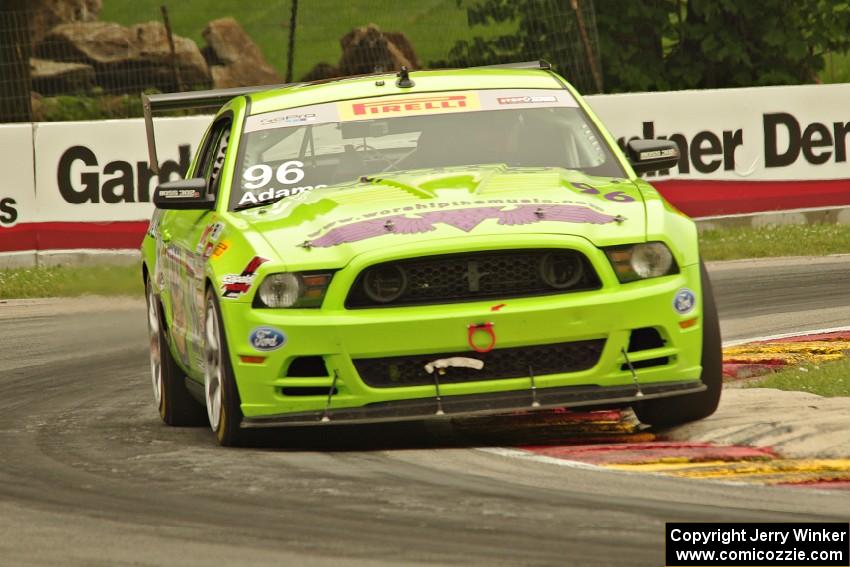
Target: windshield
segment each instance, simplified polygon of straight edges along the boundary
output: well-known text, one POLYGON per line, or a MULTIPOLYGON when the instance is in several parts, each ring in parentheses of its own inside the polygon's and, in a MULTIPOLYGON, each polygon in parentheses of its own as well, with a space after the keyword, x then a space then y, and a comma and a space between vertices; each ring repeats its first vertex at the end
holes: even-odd
POLYGON ((300 195, 316 189, 385 173, 449 167, 501 164, 511 167, 560 167, 598 176, 621 177, 625 174, 605 142, 569 93, 562 90, 493 90, 438 93, 382 97, 317 105, 251 116, 246 122, 243 147, 230 204, 234 208, 300 195))

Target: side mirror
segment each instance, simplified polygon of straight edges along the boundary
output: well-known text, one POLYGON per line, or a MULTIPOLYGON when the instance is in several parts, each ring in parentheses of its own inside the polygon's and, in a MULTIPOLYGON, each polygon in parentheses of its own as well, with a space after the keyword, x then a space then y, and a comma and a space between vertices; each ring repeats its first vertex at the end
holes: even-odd
POLYGON ((680 157, 678 145, 674 141, 651 139, 637 139, 627 142, 627 156, 635 172, 639 174, 672 168, 677 165, 680 157))
POLYGON ((155 207, 159 209, 196 210, 213 210, 216 202, 207 198, 207 182, 202 177, 161 183, 156 187, 153 200, 155 207))

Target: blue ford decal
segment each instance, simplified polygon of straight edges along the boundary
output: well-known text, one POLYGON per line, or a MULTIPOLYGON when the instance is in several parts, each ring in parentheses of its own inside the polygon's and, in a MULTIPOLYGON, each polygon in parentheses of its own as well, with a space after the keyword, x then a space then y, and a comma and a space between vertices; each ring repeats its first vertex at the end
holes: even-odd
POLYGON ((262 351, 273 351, 283 346, 286 341, 285 335, 280 331, 276 329, 268 327, 260 327, 253 330, 250 336, 250 344, 256 349, 262 351))
POLYGON ((677 293, 674 299, 673 306, 676 312, 683 315, 688 313, 694 309, 695 305, 695 295, 689 288, 682 288, 677 293))

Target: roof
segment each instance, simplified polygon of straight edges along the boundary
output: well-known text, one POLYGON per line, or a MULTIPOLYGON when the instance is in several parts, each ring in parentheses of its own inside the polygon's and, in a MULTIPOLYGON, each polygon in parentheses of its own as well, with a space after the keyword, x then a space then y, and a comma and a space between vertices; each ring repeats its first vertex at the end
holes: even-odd
POLYGON ((415 83, 413 87, 405 88, 396 87, 396 74, 385 74, 341 79, 318 83, 297 84, 250 94, 251 105, 250 110, 252 115, 278 110, 328 102, 378 96, 456 90, 491 89, 563 89, 562 85, 553 73, 547 70, 494 68, 474 68, 472 69, 420 71, 410 71, 410 77, 415 83))

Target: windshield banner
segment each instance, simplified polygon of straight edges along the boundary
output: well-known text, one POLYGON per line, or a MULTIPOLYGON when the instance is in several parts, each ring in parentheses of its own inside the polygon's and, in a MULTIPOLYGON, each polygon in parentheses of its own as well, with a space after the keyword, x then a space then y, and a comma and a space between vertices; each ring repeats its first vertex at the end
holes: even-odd
POLYGON ((451 91, 435 93, 398 94, 334 103, 328 103, 272 112, 250 117, 246 123, 246 133, 275 128, 348 121, 466 112, 545 107, 578 107, 577 101, 566 91, 555 89, 496 89, 475 91, 451 91))

